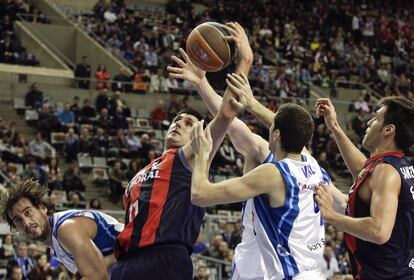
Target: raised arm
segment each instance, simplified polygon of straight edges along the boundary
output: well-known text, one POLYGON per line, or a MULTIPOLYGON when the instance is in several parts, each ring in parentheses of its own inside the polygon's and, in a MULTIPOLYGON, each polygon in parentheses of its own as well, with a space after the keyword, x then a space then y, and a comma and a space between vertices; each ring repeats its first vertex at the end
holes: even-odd
POLYGON ((109 278, 104 258, 100 251, 98 250, 93 241, 97 232, 97 227, 95 222, 91 219, 83 217, 77 217, 66 220, 59 228, 58 233, 58 239, 63 248, 73 256, 78 270, 82 277, 81 280, 87 280, 91 279, 95 280, 99 279, 106 280, 109 278))
POLYGON ((317 116, 323 116, 326 124, 329 129, 333 134, 341 154, 346 164, 348 169, 355 178, 363 167, 366 160, 366 158, 362 153, 352 142, 340 126, 337 120, 337 116, 333 105, 330 99, 326 98, 321 98, 317 100, 315 107, 317 116))
MULTIPOLYGON (((180 49, 182 60, 173 55, 172 60, 178 64, 178 67, 174 67, 168 66, 167 69, 170 73, 171 77, 187 80, 196 86, 201 97, 210 113, 215 117, 218 112, 222 101, 222 97, 218 95, 209 83, 205 75, 205 72, 198 68, 193 64, 184 50, 180 49)), ((252 133, 245 123, 236 118, 232 123, 228 131, 232 143, 237 151, 245 156, 249 155, 253 159, 256 164, 262 163, 269 153, 267 141, 257 135, 252 133)), ((232 35, 225 38, 228 40, 233 40, 236 42, 238 54, 238 63, 236 73, 243 73, 247 75, 251 66, 253 59, 253 55, 246 35, 242 27, 237 23, 228 23, 226 27, 232 35)))

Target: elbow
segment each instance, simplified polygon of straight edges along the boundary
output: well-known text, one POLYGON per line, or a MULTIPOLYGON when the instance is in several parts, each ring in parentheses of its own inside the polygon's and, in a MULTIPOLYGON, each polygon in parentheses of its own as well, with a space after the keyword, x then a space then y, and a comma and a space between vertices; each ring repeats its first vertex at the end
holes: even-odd
POLYGON ((201 207, 206 207, 203 197, 199 194, 193 193, 192 191, 191 196, 191 203, 196 206, 201 207))
POLYGON ((372 240, 372 242, 378 245, 382 245, 389 241, 389 240, 391 236, 391 231, 387 231, 382 229, 378 229, 374 234, 372 240))

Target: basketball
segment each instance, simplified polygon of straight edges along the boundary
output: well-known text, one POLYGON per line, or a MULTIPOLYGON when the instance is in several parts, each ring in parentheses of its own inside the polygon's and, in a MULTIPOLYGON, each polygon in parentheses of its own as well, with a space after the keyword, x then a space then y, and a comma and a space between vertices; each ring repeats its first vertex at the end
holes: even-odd
POLYGON ((224 39, 224 36, 229 36, 231 35, 222 24, 214 22, 208 22, 201 24, 194 28, 188 37, 186 44, 186 51, 192 62, 198 67, 208 72, 216 72, 228 66, 232 62, 235 52, 235 44, 231 41, 229 42, 224 39))

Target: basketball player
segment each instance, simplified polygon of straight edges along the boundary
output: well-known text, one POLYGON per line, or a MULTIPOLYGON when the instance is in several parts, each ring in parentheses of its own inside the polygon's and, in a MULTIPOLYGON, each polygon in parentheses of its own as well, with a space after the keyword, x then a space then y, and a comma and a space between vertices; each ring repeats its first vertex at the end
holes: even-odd
MULTIPOLYGON (((125 229, 118 237, 116 248, 116 255, 119 260, 111 271, 111 279, 133 279, 137 277, 144 279, 166 279, 188 280, 192 278, 191 247, 197 239, 204 216, 204 209, 191 204, 191 175, 194 162, 194 156, 191 145, 190 134, 194 124, 202 118, 195 110, 187 109, 178 114, 168 129, 165 139, 165 149, 162 156, 154 160, 147 166, 137 173, 135 177, 130 181, 125 193, 126 221, 125 229)), ((209 126, 214 140, 213 156, 224 137, 234 115, 235 110, 231 108, 230 102, 226 102, 209 126)), ((237 66, 237 72, 246 72, 250 67, 251 62, 247 62, 241 59, 237 66)), ((226 100, 232 97, 227 89, 224 96, 226 100)), ((232 36, 237 39, 241 35, 235 31, 232 36)), ((228 76, 229 81, 236 78, 228 76)), ((239 41, 235 40, 237 48, 239 41)))
MULTIPOLYGON (((243 213, 242 217, 243 230, 242 241, 238 245, 235 250, 232 279, 269 279, 264 264, 263 258, 256 240, 255 233, 253 229, 252 216, 253 199, 248 199, 243 205, 243 213)), ((245 123, 236 118, 232 123, 228 132, 232 142, 237 151, 243 155, 245 160, 244 174, 261 164, 273 161, 273 156, 270 151, 268 142, 258 135, 252 133, 245 123)), ((171 77, 185 79, 196 86, 201 97, 212 115, 217 114, 221 103, 221 98, 210 85, 205 76, 205 72, 194 66, 184 51, 180 49, 183 60, 173 56, 172 58, 180 67, 167 67, 171 77)), ((255 100, 251 92, 247 92, 242 98, 251 111, 269 127, 270 127, 273 121, 275 114, 263 106, 255 100)), ((240 38, 241 42, 238 50, 242 57, 247 60, 252 60, 253 56, 248 41, 247 36, 240 38)), ((336 199, 336 204, 338 211, 343 210, 346 203, 346 197, 332 185, 330 189, 336 199)), ((236 23, 233 28, 242 30, 242 27, 236 23)))
POLYGON ((318 99, 316 104, 317 114, 323 115, 327 126, 333 134, 348 169, 356 180, 350 190, 346 216, 332 211, 330 195, 324 187, 318 189, 316 199, 325 220, 340 230, 345 232, 345 241, 351 261, 352 271, 355 279, 414 279, 414 243, 413 239, 414 219, 414 169, 412 163, 404 156, 403 151, 409 148, 414 142, 414 104, 403 97, 387 97, 380 100, 380 107, 369 121, 367 130, 362 142, 363 147, 371 153, 368 160, 349 139, 338 123, 334 106, 328 98, 318 99))
POLYGON ((48 191, 47 187, 42 187, 38 182, 28 179, 10 189, 8 194, 3 197, 1 203, 1 214, 12 229, 16 229, 30 240, 40 241, 51 248, 52 255, 62 263, 73 273, 79 272, 83 279, 108 279, 108 270, 115 261, 113 250, 116 237, 123 229, 123 225, 113 218, 101 212, 86 210, 71 210, 54 213, 54 203, 44 197, 48 191))

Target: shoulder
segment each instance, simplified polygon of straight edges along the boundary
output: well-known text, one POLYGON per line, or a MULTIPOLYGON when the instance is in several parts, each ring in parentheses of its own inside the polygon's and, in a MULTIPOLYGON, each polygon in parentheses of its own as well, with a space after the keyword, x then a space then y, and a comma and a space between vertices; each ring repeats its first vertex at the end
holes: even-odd
POLYGON ((76 216, 76 215, 68 218, 63 221, 60 225, 57 230, 57 234, 59 241, 64 240, 76 239, 75 236, 85 235, 92 239, 95 237, 97 230, 97 224, 95 220, 89 217, 83 216, 76 216))
POLYGON ((379 163, 374 168, 369 179, 370 184, 372 189, 380 189, 385 188, 389 191, 394 190, 399 191, 401 187, 401 177, 399 173, 396 168, 392 165, 388 163, 379 163))

